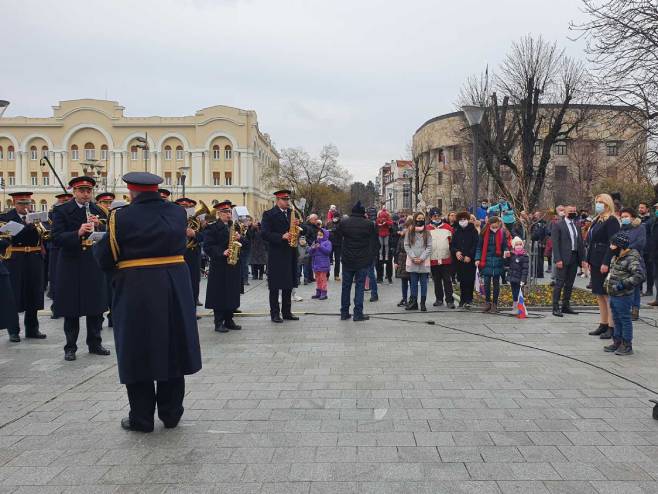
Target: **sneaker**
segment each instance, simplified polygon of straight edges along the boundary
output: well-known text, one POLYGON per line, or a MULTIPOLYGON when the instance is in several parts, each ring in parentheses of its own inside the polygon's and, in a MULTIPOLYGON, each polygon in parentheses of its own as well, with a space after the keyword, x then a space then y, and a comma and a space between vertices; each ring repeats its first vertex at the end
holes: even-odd
POLYGON ((378 295, 371 295, 370 299, 368 300, 371 302, 377 302, 379 300, 378 295))
POLYGON ((397 307, 405 307, 407 304, 407 300, 405 299, 401 299, 401 300, 397 305, 397 307))
POLYGON ((613 353, 611 352, 616 352, 619 348, 621 344, 621 341, 617 340, 616 340, 610 345, 608 345, 603 348, 604 352, 613 353))
POLYGON ((450 302, 448 303, 447 304, 447 308, 451 309, 455 309, 455 305, 454 302, 450 302))
POLYGON ((441 300, 436 300, 433 304, 434 307, 438 307, 443 305, 443 301, 441 300))
POLYGON ((650 302, 646 305, 648 305, 654 307, 658 306, 658 300, 655 300, 650 302))
POLYGON ((296 302, 300 302, 303 301, 303 298, 297 295, 296 295, 292 297, 292 300, 296 302))
POLYGON ((464 303, 462 307, 465 309, 470 309, 472 308, 472 304, 468 302, 464 303))
POLYGON ((633 355, 632 343, 622 342, 619 348, 615 351, 615 355, 619 355, 624 356, 633 355))

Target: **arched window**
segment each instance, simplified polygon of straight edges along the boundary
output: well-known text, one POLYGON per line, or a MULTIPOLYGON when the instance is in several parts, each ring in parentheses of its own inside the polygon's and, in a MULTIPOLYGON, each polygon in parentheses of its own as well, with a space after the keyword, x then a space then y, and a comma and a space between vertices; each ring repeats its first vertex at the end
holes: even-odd
POLYGON ((172 149, 170 145, 166 145, 164 149, 164 159, 167 160, 171 160, 172 158, 172 149))
POLYGON ((42 146, 41 151, 41 156, 43 157, 47 157, 48 155, 48 147, 46 146, 42 146))
POLYGON ((4 147, 0 146, 0 160, 4 159, 4 155, 3 148, 4 147))
POLYGON ((136 161, 138 158, 138 150, 137 146, 131 146, 131 159, 132 161, 136 161))
POLYGON ((225 159, 227 160, 231 160, 232 158, 232 149, 230 145, 227 145, 225 148, 225 159))
POLYGON ((213 148, 213 159, 215 160, 219 160, 221 151, 220 150, 220 146, 218 145, 214 145, 213 148))
POLYGON ((10 145, 7 149, 7 159, 10 160, 14 160, 15 158, 15 152, 14 147, 10 145))
POLYGON ((100 159, 103 160, 107 160, 108 158, 108 146, 104 144, 103 144, 100 149, 101 149, 100 159))
POLYGON ((74 144, 74 145, 71 146, 71 159, 74 160, 78 160, 79 158, 79 153, 78 146, 74 144))
POLYGON ((184 158, 183 151, 183 147, 179 145, 179 146, 176 147, 176 160, 178 161, 182 161, 184 158))
POLYGON ((46 200, 41 200, 40 203, 40 209, 42 212, 47 211, 48 211, 48 205, 46 200))
POLYGON ((37 147, 35 146, 31 146, 30 151, 30 160, 34 160, 33 161, 37 160, 37 147))
POLYGON ((95 146, 91 143, 86 143, 84 147, 85 151, 85 160, 91 160, 95 159, 95 146))

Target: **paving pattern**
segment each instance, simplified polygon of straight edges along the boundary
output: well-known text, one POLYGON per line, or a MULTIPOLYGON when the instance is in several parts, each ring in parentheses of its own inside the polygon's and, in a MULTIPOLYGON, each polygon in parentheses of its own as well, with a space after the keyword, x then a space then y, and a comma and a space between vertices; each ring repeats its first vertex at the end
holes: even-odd
MULTIPOLYGON (((179 428, 166 431, 158 421, 153 434, 128 433, 120 429, 119 420, 127 414, 127 397, 118 380, 115 357, 90 356, 80 349, 76 363, 64 362, 62 320, 40 319, 49 339, 10 344, 4 333, 0 335, 0 493, 162 493, 183 492, 272 493, 658 493, 658 421, 653 421, 648 399, 656 396, 601 370, 551 354, 454 330, 449 327, 555 351, 596 364, 654 389, 658 388, 658 329, 651 319, 636 325, 635 356, 621 357, 602 353, 602 341, 585 334, 597 324, 596 314, 582 314, 558 320, 550 316, 525 320, 442 309, 423 314, 408 314, 394 306, 400 297, 398 284, 380 286, 380 302, 366 304, 366 313, 385 313, 365 323, 338 320, 339 286, 331 282, 328 301, 310 301, 311 285, 298 289, 306 301, 295 303, 294 310, 332 315, 303 315, 301 321, 274 326, 266 316, 241 317, 242 330, 219 335, 212 330, 212 317, 199 321, 204 369, 187 380, 186 412, 179 428)), ((267 294, 264 282, 252 282, 242 302, 245 312, 266 312, 267 294)), ((104 344, 113 349, 112 330, 103 329, 104 344)), ((641 315, 658 319, 658 312, 646 308, 641 315)))

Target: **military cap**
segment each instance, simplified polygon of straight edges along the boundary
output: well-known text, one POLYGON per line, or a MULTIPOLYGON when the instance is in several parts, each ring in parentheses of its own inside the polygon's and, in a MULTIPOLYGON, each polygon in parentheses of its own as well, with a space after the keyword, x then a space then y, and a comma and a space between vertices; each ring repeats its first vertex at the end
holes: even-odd
POLYGON ((31 204, 31 196, 34 194, 31 192, 14 192, 9 194, 12 197, 14 204, 31 204))
POLYGON ((166 199, 170 197, 171 193, 171 191, 167 189, 161 188, 159 188, 158 191, 163 199, 166 199))
POLYGON ((228 210, 232 209, 233 205, 231 201, 229 200, 224 200, 217 203, 213 206, 214 209, 221 210, 228 210))
POLYGON ((67 198, 65 199, 70 199, 74 196, 70 193, 62 193, 55 195, 56 200, 57 199, 62 199, 67 198))
POLYGON ((162 183, 163 179, 157 175, 146 172, 129 172, 122 177, 123 181, 127 183, 127 189, 139 192, 158 192, 158 184, 162 183))
POLYGON ((291 191, 291 190, 286 189, 282 189, 275 192, 274 191, 274 196, 279 199, 290 199, 291 191))
POLYGON ((197 202, 194 200, 190 198, 184 197, 183 197, 176 199, 174 202, 177 204, 181 205, 184 203, 186 203, 193 207, 194 206, 196 206, 197 202))
POLYGON ((92 188, 96 185, 96 181, 92 177, 86 176, 76 177, 72 178, 69 182, 69 186, 74 189, 79 188, 92 188))
POLYGON ((97 202, 106 201, 111 201, 115 199, 115 194, 111 192, 103 192, 97 195, 96 195, 95 199, 97 202))

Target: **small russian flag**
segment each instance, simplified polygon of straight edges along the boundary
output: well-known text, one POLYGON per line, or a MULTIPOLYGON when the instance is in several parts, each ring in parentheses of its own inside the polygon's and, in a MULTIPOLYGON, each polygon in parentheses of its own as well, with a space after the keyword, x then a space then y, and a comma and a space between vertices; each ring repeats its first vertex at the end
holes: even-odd
POLYGON ((523 293, 523 292, 522 288, 519 293, 519 297, 517 305, 518 312, 517 314, 517 318, 521 319, 525 319, 527 316, 527 310, 525 304, 523 293))

